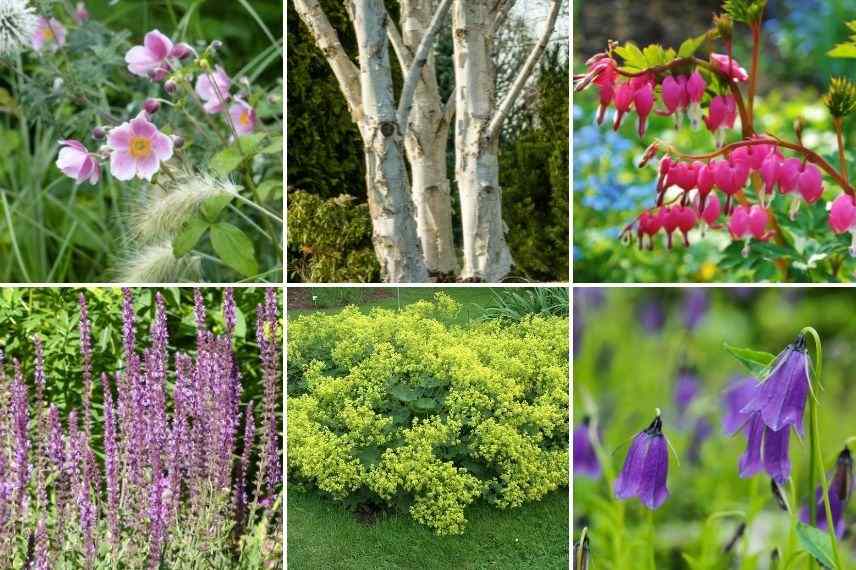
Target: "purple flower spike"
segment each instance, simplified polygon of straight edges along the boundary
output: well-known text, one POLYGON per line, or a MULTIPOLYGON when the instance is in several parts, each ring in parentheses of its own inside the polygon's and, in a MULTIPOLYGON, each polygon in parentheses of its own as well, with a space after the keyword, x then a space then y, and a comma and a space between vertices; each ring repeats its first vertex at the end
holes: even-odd
POLYGON ((733 435, 743 428, 751 418, 752 414, 743 412, 743 408, 747 406, 752 399, 756 389, 756 379, 749 377, 738 377, 733 380, 722 394, 721 400, 723 409, 722 424, 723 432, 727 435, 733 435))
POLYGON ((809 375, 809 361, 804 334, 800 336, 778 356, 768 377, 760 384, 751 401, 743 408, 743 412, 759 412, 763 421, 768 427, 777 432, 789 425, 793 425, 800 436, 804 436, 803 417, 810 386, 809 375))
POLYGON ((785 428, 777 432, 765 425, 760 413, 755 413, 746 428, 747 440, 747 448, 740 460, 740 477, 749 478, 764 469, 777 483, 783 484, 789 479, 791 467, 788 454, 790 429, 785 428))
POLYGON ((575 429, 573 436, 573 463, 574 473, 589 477, 593 479, 598 479, 601 475, 601 467, 595 452, 591 439, 592 437, 589 417, 584 417, 580 426, 575 429))
POLYGON ((637 497, 647 507, 652 510, 659 508, 670 494, 667 487, 668 461, 668 448, 665 437, 662 432, 662 421, 658 413, 649 427, 635 436, 630 446, 623 468, 615 484, 615 494, 617 498, 622 500, 637 497))
MULTIPOLYGON (((849 449, 845 447, 838 457, 835 471, 829 485, 829 498, 831 514, 835 527, 835 531, 838 538, 842 538, 846 527, 844 518, 847 502, 852 492, 854 483, 853 476, 853 460, 849 449)), ((818 486, 815 495, 817 519, 817 529, 827 530, 827 521, 825 507, 822 495, 822 487, 818 486)), ((805 506, 801 509, 800 518, 803 523, 809 524, 809 508, 805 506)))
POLYGON ((80 341, 80 350, 83 362, 83 395, 84 417, 84 426, 87 440, 91 440, 92 425, 91 412, 92 382, 92 334, 91 325, 88 314, 88 307, 85 297, 82 293, 79 295, 80 317, 79 327, 80 341))

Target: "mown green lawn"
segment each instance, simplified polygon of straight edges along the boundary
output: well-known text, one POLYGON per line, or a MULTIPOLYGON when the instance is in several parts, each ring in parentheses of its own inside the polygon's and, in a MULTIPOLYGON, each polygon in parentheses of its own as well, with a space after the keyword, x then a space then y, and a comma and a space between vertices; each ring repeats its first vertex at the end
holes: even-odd
MULTIPOLYGON (((494 291, 500 292, 500 288, 474 287, 397 287, 391 289, 393 296, 385 298, 356 303, 361 309, 366 310, 376 307, 391 309, 401 308, 416 301, 432 299, 436 293, 442 291, 460 303, 463 308, 460 317, 461 325, 481 314, 483 306, 492 303, 495 297, 494 291)), ((333 306, 328 308, 310 309, 288 309, 289 318, 303 314, 316 312, 331 313, 336 313, 342 310, 342 306, 333 306)), ((344 288, 309 288, 313 295, 332 297, 336 295, 335 291, 344 288)))
POLYGON ((406 514, 384 515, 371 525, 363 524, 340 505, 313 492, 291 491, 288 496, 287 529, 287 562, 290 570, 359 570, 436 569, 475 570, 479 569, 564 570, 568 568, 568 541, 569 533, 567 488, 552 493, 539 502, 508 510, 500 510, 486 504, 477 504, 467 510, 468 525, 463 536, 438 537, 424 526, 415 522, 406 514))

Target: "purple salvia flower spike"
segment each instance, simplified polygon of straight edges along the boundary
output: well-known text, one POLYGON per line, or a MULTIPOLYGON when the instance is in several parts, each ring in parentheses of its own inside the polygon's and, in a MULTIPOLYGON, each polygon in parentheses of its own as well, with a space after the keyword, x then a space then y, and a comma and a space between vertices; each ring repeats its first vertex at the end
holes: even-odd
POLYGON ((224 290, 223 311, 224 321, 227 335, 231 337, 233 334, 236 324, 236 307, 234 297, 234 293, 232 288, 227 288, 224 290))
POLYGON ((122 288, 123 300, 123 338, 124 360, 127 365, 131 355, 135 352, 135 315, 132 290, 128 288, 122 288))
POLYGON ((36 527, 34 542, 34 553, 32 565, 32 570, 50 570, 51 566, 49 556, 49 540, 45 522, 43 518, 39 518, 36 527))
POLYGON ((592 442, 592 428, 590 424, 590 418, 586 416, 583 419, 581 425, 574 430, 573 439, 573 468, 574 474, 578 474, 595 479, 600 478, 602 472, 601 467, 592 442))
POLYGON ((206 312, 201 290, 197 287, 194 291, 194 312, 197 331, 197 342, 200 343, 205 337, 207 332, 206 323, 206 312))
POLYGON ((249 403, 245 411, 243 447, 239 468, 238 478, 235 491, 236 515, 238 524, 242 524, 248 499, 246 487, 246 481, 255 435, 255 422, 253 414, 253 404, 249 403))
POLYGON ((29 452, 31 445, 28 430, 29 418, 27 392, 19 360, 13 359, 14 375, 11 388, 12 438, 13 449, 12 464, 14 505, 19 517, 23 522, 28 507, 27 502, 27 489, 31 472, 29 461, 29 452))
POLYGON ((800 436, 804 436, 803 419, 804 411, 810 388, 809 372, 810 364, 804 335, 800 334, 795 341, 784 350, 775 361, 771 371, 765 380, 760 384, 753 398, 742 411, 747 412, 759 412, 765 424, 773 430, 778 431, 792 424, 800 436))
POLYGON ((34 335, 33 340, 35 358, 34 381, 36 389, 36 401, 38 409, 40 410, 44 401, 44 395, 46 382, 44 364, 44 347, 42 339, 39 335, 34 335))
POLYGON ((84 430, 87 436, 87 440, 91 440, 92 423, 91 416, 92 376, 92 347, 91 324, 89 319, 87 302, 83 293, 79 294, 80 320, 79 324, 80 344, 80 348, 83 364, 83 397, 84 419, 84 430))
POLYGON ((654 510, 662 506, 669 494, 667 486, 668 464, 668 446, 662 431, 662 421, 659 412, 649 427, 636 435, 631 443, 623 468, 616 481, 614 490, 617 499, 627 499, 637 496, 648 509, 654 510))
POLYGON ((101 379, 104 404, 104 443, 106 486, 107 492, 107 515, 110 532, 110 542, 114 549, 118 546, 119 536, 119 497, 118 448, 114 408, 112 392, 107 374, 102 374, 101 379))

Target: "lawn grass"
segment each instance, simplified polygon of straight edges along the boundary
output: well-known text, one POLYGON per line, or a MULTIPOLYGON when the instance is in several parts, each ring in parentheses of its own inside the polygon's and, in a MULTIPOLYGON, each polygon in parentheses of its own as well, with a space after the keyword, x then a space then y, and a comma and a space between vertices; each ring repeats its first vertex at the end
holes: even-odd
MULTIPOLYGON (((459 318, 460 324, 464 324, 481 315, 484 306, 493 302, 495 297, 494 290, 499 292, 500 288, 477 287, 397 287, 392 290, 393 296, 386 298, 372 300, 356 304, 359 308, 366 311, 376 307, 391 309, 403 308, 407 305, 420 300, 430 300, 434 298, 435 294, 441 291, 454 299, 462 305, 462 310, 459 318)), ((340 312, 343 307, 339 306, 315 309, 288 309, 289 318, 303 314, 318 313, 334 314, 340 312)), ((331 293, 331 288, 308 288, 319 294, 331 293)))
POLYGON ((383 516, 371 526, 361 523, 344 507, 311 491, 295 490, 288 494, 287 533, 287 552, 288 568, 295 570, 459 569, 464 570, 487 569, 567 569, 569 526, 567 488, 551 493, 539 502, 508 510, 501 510, 484 503, 477 504, 466 510, 468 524, 462 536, 436 536, 424 526, 417 523, 406 513, 383 516))

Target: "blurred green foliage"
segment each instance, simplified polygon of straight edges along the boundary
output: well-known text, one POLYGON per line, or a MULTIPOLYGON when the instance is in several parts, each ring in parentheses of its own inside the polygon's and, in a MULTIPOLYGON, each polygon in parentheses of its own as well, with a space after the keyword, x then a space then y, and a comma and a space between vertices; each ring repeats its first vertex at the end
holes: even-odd
MULTIPOLYGON (((734 376, 748 376, 746 371, 723 347, 723 343, 774 353, 782 351, 806 325, 816 327, 823 341, 823 378, 816 385, 824 464, 830 471, 846 439, 856 435, 856 421, 850 411, 856 403, 850 380, 856 357, 851 348, 856 338, 854 294, 846 289, 770 288, 706 288, 710 305, 696 329, 686 327, 686 305, 691 289, 601 289, 602 296, 576 287, 574 291, 575 353, 573 368, 575 423, 588 414, 595 420, 614 475, 621 467, 630 439, 649 424, 657 408, 661 408, 665 434, 678 456, 670 458, 668 485, 672 496, 653 514, 657 569, 690 568, 684 558, 689 555, 701 561, 695 568, 714 570, 736 568, 764 568, 773 547, 786 551, 789 517, 778 508, 763 474, 745 480, 738 476, 738 461, 745 448, 744 436, 727 437, 721 432, 721 393, 734 376), (673 402, 679 366, 695 366, 702 389, 682 417, 673 402), (694 428, 702 417, 713 426, 711 437, 699 446, 697 459, 691 455, 694 428), (661 329, 643 327, 640 317, 644 308, 654 306, 666 317, 661 329), (749 524, 744 536, 729 553, 722 551, 743 519, 749 524)), ((575 529, 588 525, 593 553, 600 569, 617 570, 633 567, 626 564, 647 552, 650 539, 648 528, 649 512, 636 501, 617 502, 606 482, 578 476, 574 478, 574 505, 575 529)), ((808 444, 792 437, 790 449, 796 498, 789 496, 793 509, 805 504, 809 493, 806 483, 808 444)), ((850 563, 856 562, 852 533, 841 551, 850 551, 850 563)), ((845 518, 852 529, 856 513, 852 502, 845 518)))

